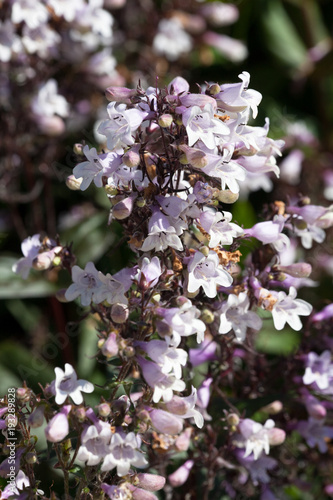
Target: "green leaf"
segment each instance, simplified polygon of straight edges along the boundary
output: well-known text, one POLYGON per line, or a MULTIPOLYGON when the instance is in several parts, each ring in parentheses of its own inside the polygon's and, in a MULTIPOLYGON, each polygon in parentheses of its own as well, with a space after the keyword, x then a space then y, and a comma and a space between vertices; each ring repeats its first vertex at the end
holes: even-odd
POLYGON ((263 15, 263 21, 267 36, 267 43, 270 49, 276 56, 278 58, 293 69, 298 69, 307 61, 307 51, 303 42, 299 36, 295 27, 291 21, 281 2, 272 0, 268 5, 265 15, 263 15))

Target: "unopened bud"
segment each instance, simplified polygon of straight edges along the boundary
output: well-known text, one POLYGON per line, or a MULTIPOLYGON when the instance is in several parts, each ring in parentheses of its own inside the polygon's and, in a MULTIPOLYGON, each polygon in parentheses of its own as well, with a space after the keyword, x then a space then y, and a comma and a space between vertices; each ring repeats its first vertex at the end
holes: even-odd
POLYGON ((140 156, 138 152, 132 149, 130 149, 124 154, 122 158, 123 164, 130 168, 132 168, 137 167, 140 163, 140 156))
POLYGON ((61 135, 65 130, 65 124, 62 118, 56 115, 50 116, 42 115, 44 116, 38 116, 37 123, 41 132, 49 136, 55 137, 61 135))
POLYGON ((122 220, 130 216, 131 213, 133 209, 134 201, 134 197, 130 196, 115 204, 112 210, 112 215, 115 219, 120 220, 122 220))
POLYGON ((111 332, 108 337, 104 342, 100 342, 102 340, 101 338, 99 342, 101 343, 101 350, 102 354, 108 358, 114 357, 118 354, 118 350, 117 337, 115 333, 111 332))
POLYGON ((136 353, 135 352, 135 348, 134 350, 133 346, 126 346, 123 350, 123 355, 127 357, 125 358, 132 358, 134 357, 136 353))
POLYGON ((74 191, 79 190, 82 183, 83 179, 82 177, 78 178, 76 178, 73 174, 66 178, 66 186, 70 189, 74 191))
POLYGON ((135 96, 137 94, 137 90, 135 89, 129 89, 125 87, 122 87, 112 86, 108 88, 107 88, 105 92, 106 97, 109 101, 114 102, 127 104, 131 104, 132 103, 131 98, 135 96))
POLYGON ((74 409, 74 413, 77 418, 79 422, 84 422, 84 421, 86 417, 86 411, 84 407, 79 407, 74 409))
POLYGON ((137 413, 137 418, 142 421, 144 422, 148 422, 150 419, 149 412, 146 410, 140 410, 138 414, 137 413))
POLYGON ((278 413, 282 411, 283 407, 283 405, 281 401, 279 401, 277 400, 262 408, 262 410, 270 415, 273 415, 278 413))
POLYGON ((285 441, 286 435, 285 431, 281 429, 275 428, 273 428, 269 430, 268 433, 269 444, 272 446, 280 445, 281 444, 285 441))
POLYGON ((274 267, 276 269, 293 277, 300 278, 306 278, 310 275, 312 271, 312 267, 310 264, 306 263, 296 263, 291 265, 283 266, 280 265, 274 267))
POLYGON ((218 94, 221 90, 220 86, 217 84, 212 84, 207 88, 206 93, 207 94, 212 96, 218 94))
POLYGON ((28 452, 25 456, 25 461, 29 464, 33 464, 37 462, 37 456, 35 452, 28 452))
POLYGON ((174 396, 170 402, 166 403, 166 407, 169 412, 174 414, 177 415, 185 415, 188 410, 188 404, 182 398, 178 396, 174 396))
POLYGON ((24 387, 20 388, 19 387, 16 391, 16 395, 17 399, 24 400, 26 400, 30 398, 30 391, 28 388, 24 387))
POLYGON ((162 128, 166 128, 170 127, 173 122, 173 116, 170 114, 164 114, 160 116, 158 120, 158 123, 162 128))
POLYGON ((161 295, 158 293, 153 293, 155 294, 151 297, 151 301, 156 302, 154 303, 159 303, 161 299, 161 295))
POLYGON ((191 442, 191 437, 193 429, 194 428, 187 427, 184 432, 182 432, 176 440, 175 443, 176 448, 180 451, 187 451, 191 442))
POLYGON ((199 250, 205 257, 208 257, 209 253, 210 250, 208 246, 204 245, 200 247, 199 250))
POLYGON ((161 490, 164 486, 166 481, 164 477, 159 475, 146 473, 139 473, 135 479, 135 484, 144 489, 145 490, 153 492, 156 491, 161 490))
POLYGON ((73 152, 77 155, 84 156, 84 154, 83 150, 84 146, 80 143, 76 143, 75 145, 74 143, 73 152))
POLYGON ((239 417, 238 415, 234 413, 230 413, 226 418, 226 420, 229 426, 233 427, 238 425, 240 421, 239 417))
POLYGON ((117 195, 119 193, 118 189, 111 185, 105 185, 104 188, 108 196, 112 197, 117 195))
POLYGON ((183 465, 170 475, 169 475, 168 479, 170 483, 173 487, 178 487, 184 484, 187 480, 189 476, 190 471, 194 465, 194 461, 192 460, 187 460, 183 465))
POLYGON ((239 197, 239 193, 234 193, 228 189, 224 190, 220 190, 215 196, 220 202, 228 204, 232 204, 236 202, 237 201, 239 197))
POLYGON ((301 219, 297 219, 293 221, 294 225, 298 228, 297 229, 301 230, 305 230, 307 228, 307 224, 305 220, 301 219))
POLYGON ((107 403, 101 403, 101 404, 97 406, 98 412, 101 417, 107 417, 109 416, 111 412, 110 405, 107 403))
POLYGON ((214 313, 210 310, 206 308, 202 310, 200 318, 205 324, 209 324, 213 323, 214 319, 214 313))
POLYGON ((140 208, 143 208, 146 204, 146 200, 144 198, 140 198, 136 201, 136 205, 140 208))
POLYGON ((40 405, 30 414, 27 420, 28 425, 32 428, 36 428, 40 427, 43 423, 44 419, 44 415, 45 407, 42 405, 40 405))
POLYGON ((111 314, 111 319, 116 323, 121 324, 127 321, 129 315, 129 311, 127 305, 119 303, 112 305, 111 314))
MULTIPOLYGON (((61 246, 57 246, 51 250, 38 254, 34 259, 32 264, 34 269, 41 271, 44 270, 49 269, 53 264, 54 266, 54 260, 56 256, 57 253, 61 252, 62 248, 61 246)), ((61 262, 61 258, 60 261, 60 263, 58 258, 58 266, 61 262)))
POLYGON ((63 288, 65 289, 61 289, 56 292, 55 296, 59 302, 64 303, 65 303, 69 302, 66 298, 65 294, 67 290, 67 289, 63 288))

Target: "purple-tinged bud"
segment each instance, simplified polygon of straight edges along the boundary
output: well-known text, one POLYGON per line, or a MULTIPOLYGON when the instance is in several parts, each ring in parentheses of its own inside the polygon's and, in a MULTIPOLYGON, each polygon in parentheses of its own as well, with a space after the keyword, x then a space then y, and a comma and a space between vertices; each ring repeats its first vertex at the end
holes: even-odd
POLYGON ((225 189, 227 190, 221 190, 219 191, 215 194, 214 195, 220 202, 228 204, 232 204, 236 202, 237 201, 239 197, 239 193, 234 193, 229 189, 225 189))
POLYGON ((37 461, 37 457, 36 452, 28 452, 25 456, 25 461, 29 464, 35 464, 37 461))
POLYGON ((207 19, 209 23, 216 27, 230 25, 237 21, 239 16, 239 12, 236 6, 232 4, 226 4, 219 2, 213 2, 205 5, 200 9, 200 13, 207 19))
POLYGON ((107 417, 109 416, 111 412, 110 405, 107 403, 101 403, 96 407, 100 416, 103 417, 107 417))
POLYGON ((118 354, 118 350, 117 337, 115 333, 111 332, 108 337, 103 344, 101 350, 103 355, 109 358, 116 356, 118 354))
POLYGON ((333 317, 333 303, 326 306, 320 311, 313 316, 312 321, 315 322, 320 321, 324 321, 333 317))
POLYGON ((166 480, 164 477, 159 475, 146 473, 138 473, 137 476, 138 483, 135 482, 138 486, 148 491, 152 492, 160 490, 164 487, 166 480))
POLYGON ((26 401, 30 399, 30 391, 28 388, 24 387, 20 388, 19 387, 16 391, 16 395, 17 399, 24 401, 24 400, 26 401))
POLYGON ((219 34, 211 31, 206 31, 202 37, 203 42, 215 48, 224 56, 233 62, 238 62, 242 61, 247 57, 248 51, 246 45, 241 41, 230 37, 226 35, 219 34))
POLYGON ((187 480, 189 476, 189 474, 194 464, 194 460, 187 460, 183 465, 170 475, 169 474, 168 479, 170 483, 173 487, 178 487, 184 484, 187 480))
POLYGON ((106 96, 106 97, 109 101, 114 102, 128 104, 132 104, 132 102, 131 98, 137 95, 137 90, 135 89, 129 89, 125 87, 116 87, 112 86, 107 88, 105 92, 106 96))
POLYGON ((111 320, 118 324, 121 324, 126 322, 129 316, 129 310, 127 306, 127 305, 119 303, 113 305, 111 309, 111 320))
POLYGON ((187 428, 186 428, 184 432, 182 432, 176 440, 175 443, 176 448, 180 451, 187 451, 189 447, 191 441, 191 437, 193 430, 193 429, 189 427, 187 428))
POLYGON ((73 410, 75 411, 73 411, 79 422, 84 422, 86 418, 86 411, 84 407, 78 407, 73 410))
POLYGON ((127 219, 125 218, 129 217, 132 212, 134 204, 134 200, 136 196, 130 196, 115 204, 112 210, 112 215, 115 219, 120 220, 127 219))
POLYGON ((148 422, 150 419, 149 413, 148 411, 143 409, 142 411, 141 409, 137 415, 137 418, 142 421, 144 422, 148 422))
POLYGON ((268 430, 268 437, 270 446, 274 446, 282 444, 285 441, 286 435, 285 431, 281 429, 277 428, 273 428, 268 430))
POLYGON ((159 409, 154 409, 149 412, 151 421, 153 426, 158 432, 172 435, 181 433, 183 427, 183 423, 182 419, 166 411, 159 409))
POLYGON ((333 484, 328 484, 330 485, 326 485, 324 489, 326 494, 329 496, 333 497, 333 484))
POLYGON ((318 419, 320 420, 326 417, 327 412, 325 407, 318 401, 317 403, 307 404, 306 405, 307 410, 310 416, 316 419, 318 419))
POLYGON ((33 427, 31 428, 36 428, 40 427, 43 423, 44 419, 44 413, 45 409, 44 405, 40 405, 30 414, 27 420, 28 426, 33 427))
POLYGON ((263 411, 269 414, 270 415, 274 415, 282 411, 283 407, 283 405, 281 401, 275 400, 277 401, 275 401, 264 407, 263 407, 261 411, 263 411))
POLYGON ((125 3, 126 5, 126 0, 105 0, 104 3, 105 7, 112 9, 118 9, 124 7, 125 3))
POLYGON ((68 420, 67 416, 71 409, 71 405, 67 405, 62 408, 62 410, 51 419, 45 429, 46 439, 51 442, 59 442, 63 440, 67 435, 69 431, 69 427, 68 420))
POLYGON ((135 488, 132 490, 131 486, 130 488, 132 491, 132 499, 135 500, 157 500, 157 496, 152 493, 140 488, 135 488))
POLYGON ((73 174, 66 178, 66 186, 71 190, 75 191, 80 190, 80 187, 82 183, 83 179, 82 177, 78 178, 76 178, 73 174))
POLYGON ((140 156, 138 152, 134 148, 129 150, 123 155, 122 159, 123 163, 123 164, 130 168, 132 168, 137 167, 140 163, 140 156))
POLYGON ((42 133, 43 133, 49 136, 58 136, 62 134, 65 130, 65 124, 63 120, 58 116, 49 116, 43 115, 45 116, 38 116, 37 121, 38 126, 42 133))
POLYGON ((273 270, 277 270, 287 274, 293 277, 300 278, 306 278, 310 275, 312 271, 312 267, 310 264, 306 263, 296 263, 291 265, 283 266, 280 265, 274 266, 273 270))
POLYGON ((164 114, 160 116, 158 120, 158 123, 162 128, 166 128, 170 127, 173 122, 173 116, 170 114, 164 114))

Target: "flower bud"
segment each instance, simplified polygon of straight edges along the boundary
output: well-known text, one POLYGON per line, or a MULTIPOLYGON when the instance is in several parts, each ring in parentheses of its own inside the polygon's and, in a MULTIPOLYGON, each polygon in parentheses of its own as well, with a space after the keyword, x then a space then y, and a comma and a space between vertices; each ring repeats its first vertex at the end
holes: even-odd
POLYGON ((158 123, 162 128, 166 128, 170 127, 173 122, 173 116, 170 114, 164 114, 160 116, 158 120, 158 123))
POLYGON ((135 89, 129 89, 125 87, 122 87, 112 86, 108 88, 107 88, 105 92, 106 96, 107 99, 112 102, 122 103, 126 104, 130 104, 132 103, 131 98, 135 96, 137 94, 137 90, 135 89))
POLYGON ((18 388, 16 391, 16 395, 17 399, 22 400, 26 400, 30 399, 30 390, 26 387, 21 387, 23 388, 18 388))
POLYGON ((36 428, 40 427, 43 423, 44 419, 44 415, 45 407, 42 405, 40 405, 30 414, 27 420, 28 426, 33 427, 31 428, 36 428))
POLYGON ((142 421, 144 422, 148 422, 150 419, 149 413, 148 411, 143 409, 142 411, 141 409, 137 415, 137 418, 142 421))
POLYGON ((166 402, 166 407, 169 412, 174 414, 177 415, 185 415, 188 410, 189 406, 184 399, 178 396, 174 396, 167 404, 166 402))
POLYGON ((274 415, 282 411, 283 407, 283 405, 281 401, 280 401, 277 400, 262 408, 262 410, 270 415, 274 415))
POLYGON ((33 464, 37 462, 37 456, 35 452, 29 452, 25 455, 25 459, 28 464, 33 464))
POLYGON ((66 299, 65 294, 67 290, 66 288, 63 289, 61 289, 56 292, 55 296, 59 302, 64 303, 70 302, 66 299))
POLYGON ((269 429, 268 434, 269 444, 272 446, 280 445, 281 444, 285 441, 286 435, 285 431, 281 429, 277 428, 271 428, 273 429, 269 429))
POLYGON ((84 156, 83 147, 84 147, 83 144, 79 143, 75 143, 77 144, 74 144, 73 150, 74 154, 81 156, 84 156))
POLYGON ((56 254, 60 252, 63 248, 60 246, 58 246, 53 248, 53 249, 46 252, 43 252, 37 255, 34 259, 32 264, 34 269, 38 270, 40 271, 49 269, 53 264, 54 266, 54 259, 56 258, 56 254))
POLYGON ((115 219, 120 220, 122 220, 128 217, 129 217, 132 212, 134 204, 134 196, 130 196, 115 204, 112 210, 112 215, 115 219))
POLYGON ((38 116, 37 121, 38 126, 42 133, 49 136, 53 137, 61 135, 65 130, 65 124, 61 117, 55 115, 53 116, 48 116, 44 115, 42 116, 38 116))
POLYGON ((127 305, 119 303, 113 305, 111 309, 111 319, 116 323, 121 324, 126 322, 129 316, 129 311, 127 305))
POLYGON ((213 323, 214 319, 214 313, 210 310, 206 308, 202 310, 200 318, 205 324, 209 324, 213 323))
POLYGON ((84 421, 86 418, 86 411, 84 407, 78 407, 74 409, 74 413, 77 418, 79 421, 80 422, 84 422, 84 421))
POLYGON ((140 156, 138 152, 133 149, 130 149, 124 154, 122 158, 123 164, 130 168, 132 168, 137 167, 140 163, 140 156))
POLYGON ((208 257, 209 253, 210 250, 208 246, 204 245, 202 245, 199 249, 200 252, 206 257, 208 257))
POLYGON ((68 405, 62 408, 62 410, 51 419, 45 429, 46 439, 51 442, 59 442, 63 440, 67 435, 69 431, 69 427, 68 420, 67 416, 72 406, 68 405))
POLYGON ((143 208, 146 204, 146 200, 143 198, 139 198, 136 202, 136 206, 140 207, 138 208, 143 208))
POLYGON ((234 413, 230 413, 226 418, 226 420, 229 426, 233 427, 238 425, 240 421, 239 417, 238 415, 234 413))
POLYGON ((217 84, 213 84, 209 86, 206 91, 206 94, 213 96, 217 94, 221 91, 220 86, 217 84))
POLYGON ((189 476, 189 474, 194 464, 194 460, 187 460, 183 465, 170 475, 169 474, 168 479, 170 483, 173 487, 178 487, 184 484, 187 480, 189 476))
POLYGON ((156 496, 152 493, 140 488, 134 488, 132 492, 132 499, 135 500, 156 500, 156 496))
POLYGON ((107 417, 109 416, 111 412, 110 405, 107 403, 101 403, 96 407, 98 410, 99 415, 102 417, 107 417))
POLYGON ((101 347, 101 351, 103 355, 107 358, 111 358, 117 355, 118 353, 117 335, 113 332, 112 331, 101 347))
POLYGON ((156 474, 143 473, 139 473, 138 475, 137 473, 137 478, 138 482, 136 484, 140 487, 148 491, 154 492, 160 490, 164 487, 166 480, 164 477, 156 474))
POLYGON ((301 230, 305 230, 307 228, 307 224, 305 220, 301 219, 297 219, 293 221, 294 225, 298 228, 297 229, 301 230))
POLYGON ((189 427, 187 428, 186 428, 184 432, 182 432, 176 440, 175 443, 176 448, 180 451, 187 451, 189 447, 191 441, 191 437, 193 429, 189 427))
POLYGON ((215 195, 215 196, 220 202, 228 204, 232 204, 236 202, 237 201, 239 197, 239 193, 234 193, 229 189, 225 189, 227 190, 219 190, 215 195))
POLYGON ((83 177, 77 178, 72 174, 73 175, 68 176, 66 180, 66 186, 70 189, 74 191, 79 190, 83 180, 83 177))
POLYGON ((306 263, 302 262, 304 263, 297 263, 285 266, 277 265, 279 266, 274 266, 274 270, 282 271, 282 272, 287 274, 293 277, 300 278, 306 278, 310 275, 312 271, 312 267, 310 264, 306 263))
POLYGON ((111 197, 116 196, 119 192, 117 188, 111 185, 105 185, 104 188, 108 196, 111 197))

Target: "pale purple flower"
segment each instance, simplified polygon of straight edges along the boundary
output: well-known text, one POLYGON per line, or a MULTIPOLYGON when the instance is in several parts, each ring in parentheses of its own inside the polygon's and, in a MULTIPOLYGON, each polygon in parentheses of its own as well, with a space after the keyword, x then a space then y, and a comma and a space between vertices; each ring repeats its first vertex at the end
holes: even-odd
POLYGON ((132 486, 130 483, 126 482, 124 483, 119 484, 121 485, 110 485, 106 483, 101 483, 101 488, 111 500, 128 500, 133 498, 130 487, 132 486))
POLYGON ((158 257, 154 256, 151 260, 147 257, 143 258, 141 263, 139 266, 138 272, 135 278, 139 284, 143 279, 147 286, 152 288, 157 285, 159 278, 162 273, 160 261, 158 257))
POLYGON ((60 412, 53 417, 48 423, 45 429, 45 435, 47 440, 51 442, 59 442, 63 440, 67 435, 69 431, 68 415, 71 410, 71 405, 67 405, 62 408, 60 412))
POLYGON ((245 339, 247 328, 252 328, 255 330, 260 330, 262 323, 261 319, 254 311, 249 311, 250 303, 248 296, 245 292, 241 292, 238 296, 234 294, 230 294, 227 301, 223 303, 221 309, 219 333, 227 334, 232 328, 239 342, 245 339))
POLYGON ((272 244, 277 251, 280 252, 284 251, 288 248, 290 244, 290 240, 286 235, 282 233, 284 226, 285 220, 282 215, 276 215, 272 221, 267 221, 255 224, 252 228, 245 230, 245 235, 248 235, 254 237, 265 244, 272 244))
POLYGON ((311 304, 301 299, 296 299, 297 293, 296 289, 294 287, 290 287, 288 297, 284 291, 277 292, 277 300, 274 304, 272 310, 272 314, 275 328, 278 330, 282 330, 287 322, 294 330, 299 331, 302 327, 302 323, 299 316, 308 316, 311 314, 312 308, 311 304))
POLYGON ((256 118, 258 105, 261 103, 262 96, 259 92, 248 88, 250 80, 250 74, 244 70, 239 76, 242 81, 241 83, 229 84, 225 84, 220 87, 220 93, 215 96, 219 105, 219 107, 227 111, 239 113, 241 112, 247 114, 250 108, 252 109, 253 118, 256 118))
POLYGON ((63 118, 68 116, 69 112, 69 105, 66 99, 62 95, 58 94, 58 86, 56 80, 50 78, 45 84, 41 86, 37 94, 33 99, 31 103, 31 109, 35 116, 48 117, 52 117, 57 114, 63 118))
POLYGON ((250 419, 243 419, 238 426, 240 433, 240 439, 235 440, 235 445, 241 448, 245 448, 244 459, 252 453, 253 453, 254 460, 257 460, 264 450, 265 454, 269 454, 270 447, 269 432, 276 425, 272 419, 268 419, 263 425, 250 419))
POLYGON ((327 438, 333 438, 333 427, 324 425, 326 419, 319 419, 310 417, 307 421, 301 421, 297 423, 296 429, 305 439, 308 445, 312 448, 318 445, 318 448, 321 453, 325 453, 328 449, 327 442, 327 438))
MULTIPOLYGON (((16 498, 21 498, 20 491, 30 486, 30 482, 28 476, 21 470, 19 470, 15 479, 15 486, 12 486, 9 482, 1 493, 1 499, 16 498)), ((36 492, 38 497, 44 495, 44 492, 39 489, 36 492)), ((24 498, 22 495, 22 500, 24 498)))
POLYGON ((275 468, 278 464, 277 460, 273 459, 273 458, 262 455, 256 459, 253 455, 247 455, 241 450, 236 450, 236 456, 238 460, 247 470, 250 474, 252 482, 256 486, 261 483, 265 484, 269 483, 270 479, 267 473, 267 471, 275 468))
POLYGON ((16 35, 13 23, 8 19, 4 21, 0 21, 0 61, 5 63, 11 60, 12 55, 19 52, 21 48, 20 38, 16 35))
POLYGON ((199 343, 203 341, 206 327, 203 321, 199 319, 201 313, 192 303, 189 299, 185 299, 181 307, 165 309, 160 308, 157 312, 163 316, 164 321, 170 328, 170 335, 172 335, 172 341, 174 345, 179 345, 182 337, 186 337, 197 333, 197 342, 199 343))
POLYGON ((218 119, 214 118, 214 109, 210 104, 206 104, 202 110, 199 106, 193 106, 184 110, 182 114, 182 120, 187 132, 188 138, 188 145, 191 146, 199 140, 203 142, 208 149, 214 149, 216 145, 215 136, 224 136, 230 133, 228 126, 218 119))
POLYGON ((195 423, 199 428, 203 428, 204 420, 202 415, 195 407, 197 400, 197 391, 192 385, 192 390, 191 395, 186 397, 174 396, 170 401, 166 403, 166 407, 169 412, 180 417, 184 419, 189 418, 194 418, 195 423))
POLYGON ((31 30, 28 26, 24 26, 22 33, 22 43, 25 49, 29 54, 33 54, 37 53, 39 57, 44 58, 44 59, 51 56, 58 56, 57 51, 57 46, 61 41, 61 36, 47 25, 43 24, 31 30))
POLYGON ((231 159, 233 154, 234 148, 229 144, 228 147, 224 147, 221 155, 205 153, 205 158, 208 164, 202 168, 202 171, 211 177, 219 178, 221 182, 221 187, 224 191, 228 185, 232 193, 238 193, 240 188, 237 181, 244 181, 246 177, 246 171, 242 165, 231 159))
POLYGON ((105 275, 99 271, 98 274, 99 286, 94 289, 93 294, 93 301, 98 304, 104 301, 104 300, 110 304, 120 303, 123 304, 127 304, 128 300, 125 294, 125 288, 123 282, 119 281, 113 276, 108 273, 105 275))
POLYGON ((77 380, 77 375, 74 370, 71 364, 65 363, 65 371, 58 367, 55 368, 56 378, 54 384, 55 400, 58 405, 60 405, 64 403, 68 396, 70 397, 76 405, 80 405, 83 401, 83 397, 81 392, 90 393, 94 391, 94 387, 92 383, 82 379, 77 380))
POLYGON ((280 169, 280 178, 284 181, 291 185, 297 186, 300 181, 300 176, 302 169, 302 163, 304 159, 304 152, 298 149, 294 149, 283 160, 279 165, 280 169))
POLYGON ((103 471, 109 471, 117 467, 117 475, 121 477, 127 475, 132 465, 139 468, 145 467, 148 463, 140 449, 141 443, 141 439, 132 432, 126 434, 121 431, 117 431, 112 435, 110 443, 108 447, 107 454, 104 459, 101 469, 103 471))
POLYGON ((170 345, 169 342, 162 340, 157 340, 153 339, 148 342, 136 341, 134 345, 138 347, 148 354, 148 355, 155 363, 159 365, 163 374, 173 374, 176 378, 180 379, 182 375, 181 367, 186 365, 188 355, 186 351, 170 345))
POLYGON ((159 22, 157 30, 152 46, 155 53, 159 55, 164 55, 168 60, 173 61, 177 60, 181 55, 189 52, 192 48, 192 39, 188 33, 183 28, 179 20, 175 18, 163 19, 159 22))
POLYGON ((34 259, 38 254, 41 247, 40 234, 36 234, 31 237, 26 238, 21 244, 21 249, 24 257, 14 264, 12 268, 13 272, 17 274, 20 274, 23 279, 26 279, 28 276, 34 259))
POLYGON ((173 435, 178 434, 182 431, 183 427, 183 422, 181 418, 167 411, 163 410, 159 408, 154 408, 146 407, 146 409, 149 413, 149 418, 150 416, 152 426, 160 433, 173 435))
POLYGON ((303 376, 303 383, 306 385, 313 385, 321 391, 325 391, 330 388, 333 381, 333 364, 331 360, 331 353, 329 350, 325 350, 319 356, 314 352, 310 352, 307 356, 305 373, 303 376))
POLYGON ((93 299, 93 294, 98 290, 101 285, 101 282, 99 277, 98 272, 92 262, 88 262, 83 270, 78 266, 73 266, 72 271, 72 276, 73 284, 69 286, 65 294, 65 296, 68 301, 72 301, 79 296, 81 296, 81 302, 82 306, 88 306, 93 299))
POLYGON ((12 6, 12 10, 11 19, 14 24, 18 24, 23 21, 32 29, 36 28, 40 25, 45 23, 48 20, 49 16, 48 10, 44 4, 38 0, 15 0, 12 6))
POLYGON ((200 12, 209 22, 215 26, 225 26, 236 22, 239 16, 239 11, 236 6, 230 3, 223 3, 215 1, 211 3, 206 4, 201 7, 200 12))
POLYGON ((216 288, 218 284, 225 287, 231 286, 233 280, 230 274, 219 265, 219 259, 216 253, 212 251, 210 251, 207 257, 197 250, 188 265, 188 284, 187 288, 190 293, 194 293, 198 291, 201 286, 206 294, 209 298, 214 298, 217 294, 216 288))
POLYGON ((97 465, 109 452, 108 446, 110 442, 112 434, 110 424, 96 419, 96 422, 92 425, 84 429, 81 435, 81 445, 78 452, 77 459, 83 462, 87 465, 97 465))
POLYGON ((134 144, 134 139, 132 134, 137 130, 148 113, 143 112, 136 108, 128 109, 125 104, 118 104, 111 102, 107 107, 108 114, 110 119, 104 121, 99 125, 98 130, 99 133, 107 137, 107 147, 111 150, 117 147, 125 147, 134 144))
POLYGON ((191 365, 194 367, 204 363, 208 361, 212 361, 217 359, 216 353, 217 345, 213 340, 205 339, 199 347, 194 349, 189 349, 189 357, 191 365))
POLYGON ((145 359, 138 355, 138 361, 140 365, 144 378, 150 387, 154 389, 153 398, 153 402, 158 403, 162 397, 164 402, 168 402, 172 399, 174 390, 180 392, 184 390, 186 386, 185 382, 181 380, 176 378, 173 374, 164 374, 161 369, 160 366, 153 362, 145 359))
POLYGON ((151 250, 159 251, 163 251, 170 247, 180 251, 183 250, 183 246, 179 236, 177 236, 175 227, 171 225, 167 217, 159 211, 155 211, 149 221, 148 228, 148 237, 144 241, 140 251, 147 252, 151 250))
POLYGON ((206 31, 202 37, 203 42, 211 46, 219 51, 226 59, 236 63, 243 61, 248 55, 248 51, 246 46, 244 42, 240 40, 231 37, 227 35, 214 32, 210 31, 206 31))
POLYGON ((233 239, 243 234, 243 229, 235 223, 231 223, 232 215, 231 213, 225 211, 221 212, 216 212, 212 210, 204 210, 200 216, 200 224, 203 228, 210 236, 209 247, 213 248, 219 245, 232 245, 233 239))
POLYGON ((102 177, 108 174, 106 167, 109 164, 108 159, 108 155, 103 155, 99 156, 97 153, 96 148, 90 148, 86 145, 83 149, 83 152, 87 159, 88 160, 80 163, 73 169, 73 173, 76 179, 83 178, 80 188, 83 191, 87 189, 93 180, 93 183, 98 187, 103 187, 102 177))

